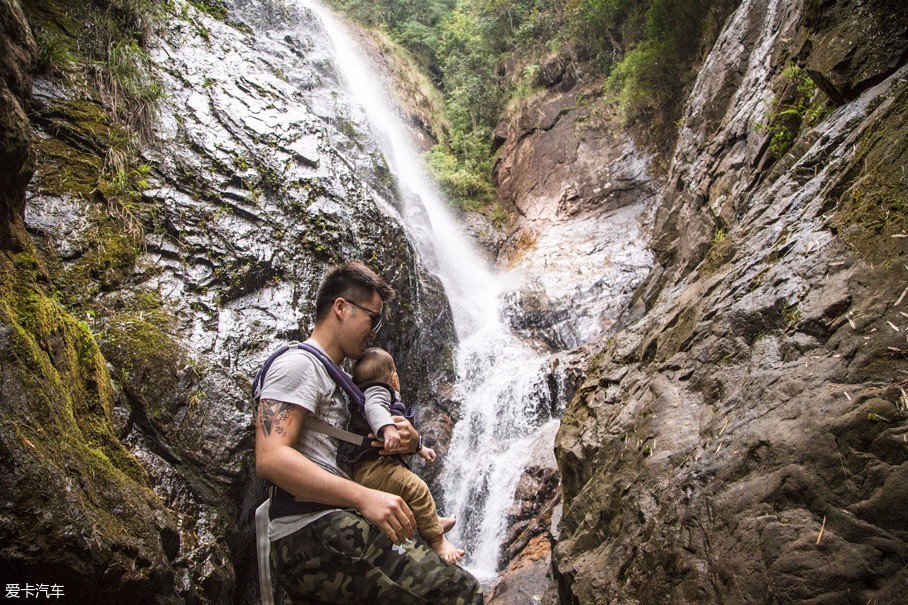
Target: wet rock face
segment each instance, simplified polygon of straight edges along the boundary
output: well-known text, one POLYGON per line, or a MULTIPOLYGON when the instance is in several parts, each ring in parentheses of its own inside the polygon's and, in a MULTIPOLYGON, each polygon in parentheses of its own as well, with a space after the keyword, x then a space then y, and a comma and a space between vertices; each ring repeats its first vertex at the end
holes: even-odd
POLYGON ((802 34, 808 37, 810 45, 804 49, 808 58, 806 65, 816 82, 835 104, 853 100, 862 92, 891 74, 904 59, 904 54, 908 48, 908 27, 903 16, 904 8, 901 3, 891 0, 879 0, 857 4, 845 1, 831 2, 813 0, 805 2, 802 14, 802 34))
POLYGON ((769 133, 753 128, 768 115, 788 76, 782 74, 794 57, 818 67, 831 31, 853 31, 865 22, 898 21, 903 12, 870 2, 854 12, 830 10, 818 30, 814 3, 743 2, 707 59, 691 96, 666 186, 660 192, 653 236, 657 263, 638 293, 629 326, 616 334, 595 361, 563 419, 555 448, 562 477, 565 512, 552 564, 563 603, 816 602, 901 602, 907 598, 908 533, 889 505, 905 497, 905 437, 908 427, 905 390, 905 258, 904 221, 875 222, 868 236, 865 225, 891 211, 864 205, 865 216, 848 211, 858 188, 869 198, 880 181, 902 200, 907 188, 888 168, 904 152, 908 110, 908 76, 903 45, 869 44, 824 73, 842 92, 843 104, 813 127, 802 126, 783 158, 770 152, 769 133))
MULTIPOLYGON (((498 252, 498 266, 516 271, 522 278, 519 286, 506 297, 506 311, 514 331, 557 351, 572 348, 600 337, 616 321, 651 264, 651 255, 643 243, 642 224, 657 187, 648 169, 648 157, 607 118, 589 116, 582 99, 593 92, 581 86, 569 86, 567 93, 558 88, 546 91, 541 97, 529 100, 498 125, 496 136, 503 146, 495 170, 501 203, 509 212, 508 233, 498 252)), ((549 67, 557 72, 558 64, 549 67)))
POLYGON ((542 534, 551 542, 552 512, 560 502, 560 478, 552 449, 557 424, 552 424, 539 434, 529 463, 517 485, 515 493, 515 501, 508 513, 508 531, 501 548, 502 552, 501 559, 506 565, 522 554, 530 542, 542 534))
POLYGON ((553 453, 553 441, 558 425, 552 423, 539 433, 527 466, 517 485, 514 502, 508 513, 508 530, 501 548, 500 564, 503 568, 500 581, 495 587, 489 599, 490 603, 497 604, 538 602, 550 589, 552 584, 550 571, 551 557, 561 505, 560 477, 553 453))
MULTIPOLYGON (((116 431, 144 470, 159 502, 175 512, 159 547, 169 554, 163 582, 177 598, 199 603, 258 602, 251 514, 263 494, 253 472, 253 408, 248 385, 264 359, 284 342, 304 338, 313 327, 315 291, 329 265, 358 258, 377 268, 396 288, 400 300, 390 306, 385 328, 377 343, 394 354, 404 382, 404 396, 417 405, 424 433, 442 440, 453 403, 443 395, 453 376, 450 346, 454 336, 450 312, 440 284, 423 269, 402 226, 391 178, 359 108, 350 105, 332 64, 328 39, 312 15, 289 4, 237 1, 226 24, 179 2, 177 15, 162 22, 151 50, 166 92, 156 125, 158 144, 142 153, 149 174, 135 209, 145 231, 143 252, 97 292, 105 317, 96 319, 103 353, 113 369, 116 431)), ((42 247, 61 264, 77 263, 92 246, 94 199, 42 189, 29 194, 28 227, 42 247)), ((43 138, 66 131, 58 108, 73 105, 72 93, 52 81, 40 81, 35 126, 43 138)))
POLYGON ((0 83, 0 167, 0 249, 21 248, 26 238, 23 222, 23 215, 25 203, 25 188, 34 171, 34 153, 29 143, 28 119, 25 113, 31 96, 32 76, 36 53, 36 46, 24 16, 16 0, 1 0, 0 5, 0 83))

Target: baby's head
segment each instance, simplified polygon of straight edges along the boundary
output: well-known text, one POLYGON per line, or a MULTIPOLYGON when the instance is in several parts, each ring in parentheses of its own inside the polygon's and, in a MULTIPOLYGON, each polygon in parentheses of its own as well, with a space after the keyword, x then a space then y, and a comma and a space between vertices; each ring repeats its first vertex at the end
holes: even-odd
POLYGON ((391 355, 386 351, 377 347, 373 347, 366 350, 353 366, 352 372, 353 380, 358 386, 370 382, 381 382, 391 385, 395 390, 399 390, 399 386, 395 363, 391 355))

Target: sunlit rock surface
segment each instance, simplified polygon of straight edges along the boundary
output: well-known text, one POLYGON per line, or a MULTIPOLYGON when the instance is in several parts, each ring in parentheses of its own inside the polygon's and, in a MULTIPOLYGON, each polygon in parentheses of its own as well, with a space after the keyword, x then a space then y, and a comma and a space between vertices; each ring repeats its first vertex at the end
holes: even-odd
POLYGON ((649 157, 611 122, 592 125, 580 99, 591 92, 579 85, 567 92, 552 90, 519 106, 495 131, 503 145, 495 169, 503 205, 510 210, 507 238, 499 251, 499 266, 525 276, 520 288, 508 295, 510 324, 518 332, 555 350, 569 349, 597 339, 612 326, 629 303, 637 285, 644 279, 652 261, 642 226, 654 198, 658 183, 650 176, 649 157))

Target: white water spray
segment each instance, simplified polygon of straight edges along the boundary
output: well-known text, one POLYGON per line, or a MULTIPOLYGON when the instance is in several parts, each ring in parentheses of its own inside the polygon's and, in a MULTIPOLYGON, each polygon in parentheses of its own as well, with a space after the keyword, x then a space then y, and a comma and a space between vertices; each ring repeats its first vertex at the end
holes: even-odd
MULTIPOLYGON (((430 225, 407 224, 423 258, 437 259, 438 274, 449 298, 460 343, 457 356, 459 397, 462 402, 463 419, 455 426, 442 477, 446 514, 457 514, 459 523, 449 537, 451 542, 468 550, 465 566, 486 584, 494 580, 498 571, 499 549, 506 529, 507 511, 513 501, 515 489, 540 426, 550 419, 551 393, 545 386, 545 360, 514 336, 500 318, 500 296, 506 276, 492 274, 449 213, 443 199, 427 172, 386 92, 375 76, 377 70, 357 49, 345 27, 329 10, 310 0, 299 0, 299 4, 319 16, 333 45, 335 62, 355 101, 362 106, 374 134, 402 188, 419 197, 404 195, 405 204, 422 203, 430 225)), ((424 213, 416 211, 406 213, 414 218, 424 213)))

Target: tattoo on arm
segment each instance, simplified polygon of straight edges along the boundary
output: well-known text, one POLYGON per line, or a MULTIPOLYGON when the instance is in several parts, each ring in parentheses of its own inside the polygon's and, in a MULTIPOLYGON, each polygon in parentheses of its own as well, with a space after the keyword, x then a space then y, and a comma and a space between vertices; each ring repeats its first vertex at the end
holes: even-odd
POLYGON ((284 434, 287 428, 292 422, 289 412, 293 405, 287 403, 278 401, 263 399, 259 405, 259 413, 261 420, 261 425, 264 435, 268 436, 273 432, 277 434, 284 434))

